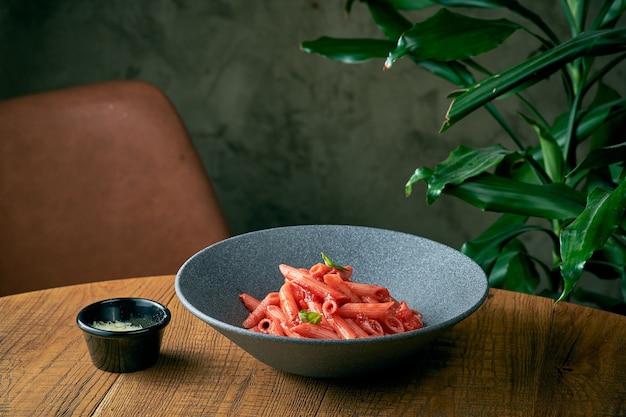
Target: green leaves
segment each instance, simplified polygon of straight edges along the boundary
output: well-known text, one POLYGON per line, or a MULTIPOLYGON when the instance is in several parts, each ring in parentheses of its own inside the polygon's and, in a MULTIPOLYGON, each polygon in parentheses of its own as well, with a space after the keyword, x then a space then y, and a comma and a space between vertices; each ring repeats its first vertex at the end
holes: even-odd
POLYGON ((536 293, 540 283, 540 277, 532 261, 532 259, 525 246, 520 240, 513 240, 501 250, 494 266, 489 276, 490 285, 495 287, 504 288, 513 291, 528 293, 536 293), (528 277, 528 279, 520 280, 520 276, 528 277))
POLYGON ((563 184, 551 184, 541 185, 531 184, 491 174, 486 173, 467 180, 456 186, 451 186, 445 190, 446 194, 454 196, 470 204, 483 210, 505 213, 512 213, 522 215, 554 220, 573 219, 583 210, 585 194, 575 190, 563 184))
POLYGON ((475 149, 464 146, 457 147, 450 155, 447 160, 437 165, 434 172, 430 172, 423 170, 417 170, 409 180, 405 187, 405 195, 410 195, 412 191, 412 185, 423 178, 428 183, 427 203, 432 204, 440 195, 444 187, 449 184, 454 185, 460 184, 467 179, 484 172, 498 163, 509 153, 506 149, 499 145, 494 145, 487 148, 475 149))
POLYGON ((489 273, 498 257, 501 249, 505 246, 512 240, 524 233, 533 230, 541 230, 540 226, 531 226, 525 225, 528 217, 524 216, 509 214, 504 214, 480 235, 472 241, 466 243, 462 246, 461 251, 476 261, 485 271, 489 273))
POLYGON ((538 136, 542 153, 544 157, 543 160, 545 169, 550 179, 554 182, 563 182, 565 170, 565 163, 563 155, 563 151, 550 132, 547 128, 527 117, 522 115, 526 122, 534 128, 538 136))
POLYGON ((501 288, 528 293, 535 293, 541 282, 540 275, 537 271, 535 264, 541 265, 542 269, 547 269, 544 265, 531 256, 523 242, 518 238, 527 233, 535 231, 546 233, 556 245, 556 238, 551 231, 537 225, 527 224, 528 217, 510 214, 504 214, 475 239, 462 245, 461 251, 475 260, 486 271, 491 286, 501 288))
POLYGON ((610 193, 597 188, 590 193, 587 204, 583 212, 570 224, 562 230, 560 235, 562 264, 560 269, 564 279, 565 286, 559 300, 564 299, 574 287, 582 274, 585 264, 591 257, 595 251, 601 249, 616 228, 618 223, 622 220, 626 206, 626 181, 622 181, 620 185, 610 193))
POLYGON ((372 2, 368 2, 368 7, 371 15, 377 25, 386 37, 391 40, 396 41, 406 30, 410 29, 412 25, 408 19, 394 9, 389 3, 385 2, 374 1, 372 2))
POLYGON ((626 27, 617 27, 626 12, 626 0, 598 0, 597 4, 584 0, 564 0, 560 2, 562 16, 540 15, 512 0, 346 0, 346 13, 357 3, 365 4, 384 39, 339 39, 324 37, 302 44, 302 50, 346 63, 358 63, 376 59, 384 60, 383 68, 388 69, 399 59, 408 58, 424 70, 459 87, 447 96, 452 100, 439 132, 443 132, 480 108, 485 108, 511 139, 517 151, 509 150, 498 144, 476 149, 460 145, 444 160, 431 167, 418 167, 404 186, 408 197, 417 181, 426 183, 426 204, 433 204, 443 194, 455 197, 482 210, 502 213, 498 221, 460 249, 484 268, 492 286, 537 294, 541 283, 547 283, 541 293, 562 300, 574 295, 577 300, 593 300, 609 307, 626 304, 626 145, 626 98, 602 79, 626 60, 626 27), (536 53, 529 57, 519 56, 521 62, 493 75, 488 68, 489 61, 472 59, 487 52, 495 55, 513 32, 521 30, 535 45, 536 53), (565 103, 550 103, 549 109, 560 115, 552 122, 538 110, 547 105, 537 106, 521 94, 541 81, 562 86, 565 103), (602 278, 623 280, 621 298, 608 300, 585 289, 573 290, 584 271, 602 278), (536 134, 527 135, 529 129, 519 129, 498 111, 493 101, 499 98, 518 99, 530 115, 520 115, 536 134), (552 251, 551 264, 535 255, 524 235, 536 232, 548 240, 552 251), (402 10, 422 10, 437 7, 431 17, 413 23, 402 10), (552 30, 555 17, 570 25, 570 39, 563 41, 552 30), (499 8, 503 16, 512 15, 515 19, 477 19, 481 9, 499 8), (456 8, 475 8, 471 16, 462 15, 449 9, 456 8), (590 101, 589 92, 596 92, 590 101))
POLYGON ((461 60, 479 55, 495 48, 504 42, 520 26, 506 19, 490 20, 472 18, 457 14, 445 9, 441 9, 433 16, 415 25, 400 36, 397 46, 394 50, 390 52, 385 64, 386 69, 390 68, 395 61, 409 54, 416 60, 433 60, 446 61, 461 60))
POLYGON ((575 169, 570 172, 570 176, 575 174, 580 171, 605 167, 609 165, 626 161, 626 143, 622 143, 617 145, 592 150, 586 155, 584 159, 575 169))
POLYGON ((439 5, 443 6, 456 7, 496 8, 503 7, 514 7, 517 2, 512 0, 386 0, 390 3, 393 4, 395 8, 407 10, 416 10, 439 5))
POLYGON ((614 0, 610 1, 605 1, 602 9, 593 25, 594 28, 601 29, 605 28, 614 27, 620 19, 624 13, 626 9, 626 0, 614 0))
POLYGON ((514 153, 497 144, 486 148, 477 149, 461 146, 452 152, 446 160, 438 164, 433 171, 428 168, 418 168, 405 185, 405 195, 410 195, 414 184, 422 179, 427 185, 427 204, 432 204, 444 192, 461 199, 483 210, 518 214, 526 216, 534 216, 549 219, 567 219, 576 217, 583 209, 585 201, 584 194, 562 184, 548 184, 544 185, 532 184, 488 173, 487 171, 502 161, 507 156, 514 153))
POLYGON ((340 39, 328 37, 322 37, 314 41, 309 41, 301 43, 301 49, 306 52, 319 54, 328 58, 345 63, 361 63, 376 58, 385 58, 389 52, 394 47, 394 43, 390 41, 369 39, 340 39))
POLYGON ((412 26, 408 20, 385 2, 367 2, 374 21, 389 40, 371 39, 346 39, 327 37, 321 37, 316 40, 302 42, 301 49, 306 52, 319 54, 327 58, 345 63, 362 63, 373 59, 386 58, 385 68, 389 68, 396 60, 408 55, 419 65, 429 71, 450 81, 456 85, 463 86, 470 85, 474 80, 470 73, 457 61, 481 54, 498 46, 508 38, 520 26, 505 19, 491 20, 471 18, 442 9, 432 17, 412 26))
POLYGON ((584 33, 560 45, 493 76, 479 82, 462 94, 456 97, 450 107, 440 131, 443 132, 478 108, 518 87, 523 85, 527 87, 546 78, 555 72, 561 70, 564 65, 579 57, 607 55, 626 50, 626 28, 615 29, 584 33))

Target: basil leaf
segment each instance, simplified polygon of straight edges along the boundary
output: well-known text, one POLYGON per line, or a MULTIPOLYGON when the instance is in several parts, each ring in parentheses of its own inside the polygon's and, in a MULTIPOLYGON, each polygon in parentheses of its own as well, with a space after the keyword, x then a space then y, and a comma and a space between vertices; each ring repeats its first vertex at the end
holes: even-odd
POLYGON ((300 310, 302 311, 299 311, 298 315, 302 323, 310 323, 315 325, 319 324, 322 318, 322 314, 310 311, 304 310, 300 310))
POLYGON ((339 270, 344 271, 348 270, 343 266, 339 266, 341 265, 336 264, 331 260, 322 252, 321 255, 323 260, 326 265, 330 267, 339 270))

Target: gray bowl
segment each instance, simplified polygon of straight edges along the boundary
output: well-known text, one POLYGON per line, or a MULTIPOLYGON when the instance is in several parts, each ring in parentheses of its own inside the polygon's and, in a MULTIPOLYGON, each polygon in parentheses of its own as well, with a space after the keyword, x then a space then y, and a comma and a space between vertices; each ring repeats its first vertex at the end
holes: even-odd
POLYGON ((275 228, 238 235, 207 247, 191 257, 179 270, 175 283, 176 293, 185 308, 260 361, 284 372, 313 377, 347 377, 376 372, 406 361, 448 329, 473 313, 486 300, 488 283, 485 273, 473 260, 448 246, 417 236, 394 231, 366 227, 335 225, 313 225, 275 228), (270 292, 278 290, 284 281, 277 266, 282 263, 298 267, 309 267, 321 261, 321 251, 336 263, 354 266, 352 281, 384 285, 396 299, 405 300, 409 306, 423 313, 425 328, 416 331, 385 336, 348 340, 323 340, 299 339, 267 335, 244 329, 241 325, 249 313, 238 298, 239 293, 246 292, 260 299, 270 292))

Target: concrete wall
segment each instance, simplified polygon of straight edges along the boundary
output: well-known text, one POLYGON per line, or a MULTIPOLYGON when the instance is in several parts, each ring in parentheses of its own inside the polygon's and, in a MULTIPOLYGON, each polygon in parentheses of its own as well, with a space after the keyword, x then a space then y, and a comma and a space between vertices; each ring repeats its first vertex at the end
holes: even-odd
MULTIPOLYGON (((445 96, 454 87, 427 74, 407 60, 398 62, 391 71, 382 72, 382 60, 361 65, 344 65, 299 51, 299 42, 322 36, 380 36, 363 5, 356 2, 353 17, 345 21, 341 1, 151 0, 42 1, 0 0, 0 98, 108 79, 135 78, 153 82, 169 95, 184 119, 215 186, 234 233, 290 224, 317 223, 357 224, 394 229, 421 235, 457 247, 480 232, 493 218, 446 196, 429 208, 425 204, 424 187, 418 186, 412 198, 404 198, 404 184, 416 167, 440 162, 459 144, 486 145, 498 142, 511 146, 496 124, 481 111, 443 135, 437 133, 449 103, 445 96)), ((493 68, 523 59, 529 37, 517 34, 510 40, 515 47, 489 63, 493 68)), ((540 93, 548 109, 560 98, 543 89, 540 93)), ((559 5, 539 4, 539 12, 557 14, 559 5)), ((516 104, 504 100, 499 106, 513 110, 516 104)), ((516 119, 512 124, 523 129, 516 119)))

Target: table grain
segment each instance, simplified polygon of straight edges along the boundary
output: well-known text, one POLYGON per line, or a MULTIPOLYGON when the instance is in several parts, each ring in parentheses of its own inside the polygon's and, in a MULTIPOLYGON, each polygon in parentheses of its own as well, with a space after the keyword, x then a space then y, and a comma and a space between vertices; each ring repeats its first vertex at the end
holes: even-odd
POLYGON ((555 309, 550 299, 491 288, 487 299, 477 312, 448 331, 434 344, 401 366, 373 376, 345 379, 316 379, 287 374, 260 363, 187 311, 175 295, 173 275, 108 281, 0 297, 0 416, 236 416, 240 417, 437 416, 626 416, 626 317, 569 303, 560 303, 555 309), (172 321, 165 331, 160 359, 154 367, 136 373, 118 374, 100 371, 92 365, 83 336, 75 321, 78 311, 87 304, 107 298, 128 296, 149 298, 167 305, 173 313, 172 321))

